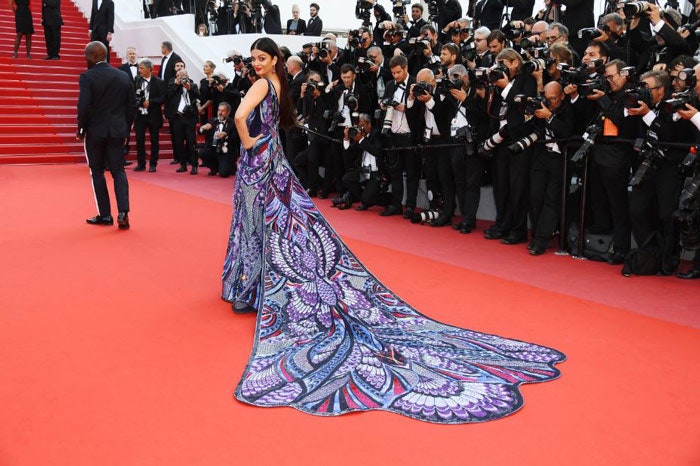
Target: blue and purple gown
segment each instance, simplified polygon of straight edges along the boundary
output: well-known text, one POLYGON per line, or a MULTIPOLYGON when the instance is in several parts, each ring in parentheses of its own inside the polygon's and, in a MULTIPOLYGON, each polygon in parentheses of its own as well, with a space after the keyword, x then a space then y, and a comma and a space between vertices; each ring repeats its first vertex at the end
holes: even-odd
POLYGON ((223 300, 249 304, 258 310, 253 351, 234 396, 241 401, 263 407, 289 406, 314 415, 334 415, 374 409, 389 411, 426 421, 445 424, 480 422, 501 418, 518 410, 523 403, 518 384, 548 381, 560 376, 554 364, 566 359, 562 353, 543 346, 451 326, 427 318, 399 298, 370 273, 351 252, 315 206, 291 170, 278 139, 279 106, 274 86, 268 82, 269 91, 264 100, 247 118, 250 135, 264 134, 251 150, 242 150, 233 195, 233 216, 223 273, 223 300))

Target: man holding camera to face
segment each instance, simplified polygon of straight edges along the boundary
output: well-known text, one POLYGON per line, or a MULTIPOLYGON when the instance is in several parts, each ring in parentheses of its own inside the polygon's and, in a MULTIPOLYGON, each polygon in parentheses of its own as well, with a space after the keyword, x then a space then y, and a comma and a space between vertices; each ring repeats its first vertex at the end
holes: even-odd
POLYGON ((134 121, 134 129, 136 138, 137 154, 137 165, 133 171, 144 171, 146 167, 146 153, 145 146, 146 130, 148 129, 150 135, 151 153, 149 164, 149 172, 155 172, 159 158, 159 131, 163 124, 162 112, 161 107, 165 101, 166 89, 166 84, 152 72, 153 64, 149 59, 144 58, 140 60, 138 65, 139 71, 135 81, 135 86, 137 106, 136 115, 134 121))
POLYGON ((355 210, 363 211, 374 205, 384 205, 388 202, 387 195, 381 193, 382 151, 382 139, 378 130, 372 128, 371 117, 366 113, 360 113, 357 118, 357 125, 345 128, 343 136, 343 145, 346 152, 353 161, 353 166, 342 176, 342 184, 346 193, 332 200, 334 206, 341 210, 349 209, 353 203, 359 200, 360 204, 355 210))
POLYGON ((174 158, 180 163, 180 167, 175 171, 179 173, 187 171, 188 162, 191 167, 190 174, 194 175, 198 173, 198 162, 195 150, 196 143, 195 130, 198 112, 197 105, 199 94, 198 87, 189 78, 186 70, 182 69, 177 72, 173 82, 168 89, 166 99, 166 117, 171 121, 174 158))
POLYGON ((684 54, 692 54, 688 41, 676 30, 681 24, 681 16, 677 11, 669 9, 662 12, 657 4, 646 2, 631 2, 625 5, 624 10, 627 17, 633 16, 629 26, 629 45, 637 55, 637 68, 638 72, 650 70, 658 63, 668 64, 676 56, 684 54), (655 32, 653 38, 648 31, 649 27, 655 32))

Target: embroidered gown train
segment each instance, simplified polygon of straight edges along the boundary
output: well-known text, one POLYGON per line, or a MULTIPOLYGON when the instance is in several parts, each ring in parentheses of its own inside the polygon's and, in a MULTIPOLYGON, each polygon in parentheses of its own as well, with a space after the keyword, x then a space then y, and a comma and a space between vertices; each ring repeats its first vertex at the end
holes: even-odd
POLYGON ((258 310, 253 352, 234 394, 241 401, 259 406, 290 406, 315 415, 333 415, 375 409, 390 411, 426 421, 441 423, 467 423, 497 419, 517 411, 523 403, 518 384, 556 379, 560 373, 552 366, 566 358, 561 352, 542 346, 446 325, 423 316, 380 283, 355 257, 311 201, 288 165, 278 138, 279 108, 274 86, 268 81, 268 94, 247 119, 250 135, 263 134, 252 149, 242 152, 234 188, 232 222, 223 273, 223 300, 248 303, 258 310))

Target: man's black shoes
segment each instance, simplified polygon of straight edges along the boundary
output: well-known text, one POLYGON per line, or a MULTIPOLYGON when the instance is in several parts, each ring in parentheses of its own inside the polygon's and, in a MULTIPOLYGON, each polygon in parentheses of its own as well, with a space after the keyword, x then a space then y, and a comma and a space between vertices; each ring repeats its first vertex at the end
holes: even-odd
POLYGON ((180 167, 175 171, 178 173, 186 172, 187 171, 187 167, 186 166, 182 166, 180 167))
POLYGON ((134 171, 139 172, 145 171, 146 169, 147 168, 143 165, 136 165, 138 166, 134 167, 134 171))
POLYGON ((130 227, 128 215, 128 213, 124 212, 120 212, 117 219, 119 229, 129 229, 130 227))
POLYGON ((399 207, 394 206, 390 206, 385 209, 378 215, 383 216, 389 216, 401 214, 401 208, 399 207))
POLYGON ((110 215, 103 216, 97 215, 97 216, 86 219, 86 223, 90 224, 91 225, 105 225, 109 226, 113 225, 113 217, 110 215))

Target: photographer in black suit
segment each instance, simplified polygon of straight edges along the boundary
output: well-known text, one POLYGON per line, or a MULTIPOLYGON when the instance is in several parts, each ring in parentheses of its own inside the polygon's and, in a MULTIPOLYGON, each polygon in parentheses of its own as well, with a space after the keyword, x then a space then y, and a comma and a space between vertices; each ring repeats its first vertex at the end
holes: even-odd
POLYGON ((374 205, 387 205, 390 195, 381 193, 382 151, 382 139, 378 130, 372 128, 371 117, 365 113, 359 113, 356 126, 345 128, 343 142, 346 152, 352 155, 354 166, 346 172, 342 179, 343 186, 346 191, 344 195, 333 200, 333 205, 341 210, 349 209, 358 199, 361 203, 355 210, 363 211, 374 205))
POLYGON ((171 41, 163 41, 161 45, 161 51, 163 56, 161 61, 161 65, 157 76, 167 84, 170 80, 174 78, 176 73, 175 67, 175 63, 182 61, 181 57, 177 53, 173 52, 173 47, 171 41))
POLYGON ((235 126, 233 121, 230 117, 231 109, 230 105, 225 102, 221 102, 217 109, 217 117, 212 119, 204 125, 200 127, 199 132, 206 135, 206 140, 199 154, 203 161, 204 165, 210 169, 208 176, 214 176, 219 174, 223 179, 235 173, 236 151, 232 143, 234 140, 235 126))
POLYGON ((136 137, 137 155, 137 165, 133 170, 138 171, 144 171, 146 167, 146 155, 145 146, 146 130, 150 131, 151 153, 149 164, 149 172, 155 172, 159 158, 159 131, 163 124, 162 112, 161 108, 165 101, 166 87, 165 83, 152 73, 153 63, 145 58, 139 61, 139 74, 135 82, 137 106, 136 116, 134 122, 134 129, 136 137))
POLYGON ((270 0, 262 0, 261 4, 264 10, 263 19, 264 34, 282 34, 280 11, 278 6, 271 3, 270 0))
MULTIPOLYGON (((356 79, 355 68, 349 64, 344 64, 340 70, 341 79, 331 82, 325 89, 329 99, 335 103, 335 113, 333 126, 331 136, 337 139, 342 139, 345 128, 353 125, 353 114, 362 113, 370 113, 372 109, 369 89, 356 79)), ((341 180, 344 174, 352 165, 351 161, 343 149, 342 144, 333 142, 331 146, 332 155, 331 159, 332 165, 326 167, 326 182, 323 190, 319 197, 327 196, 332 190, 342 194, 344 189, 341 184, 341 180), (329 184, 335 179, 335 186, 329 184)))
POLYGON ((179 173, 187 171, 187 164, 191 165, 190 174, 194 175, 198 174, 198 162, 195 150, 196 143, 195 134, 195 128, 198 114, 197 103, 199 96, 198 87, 188 77, 187 71, 183 69, 178 71, 174 82, 169 86, 166 97, 166 117, 171 121, 174 158, 180 163, 180 167, 175 171, 179 173))
POLYGON ((110 59, 109 54, 109 47, 114 31, 114 4, 112 0, 93 0, 89 25, 91 41, 98 41, 103 43, 107 49, 106 59, 108 63, 110 59))
POLYGON ((84 140, 88 163, 91 173, 93 189, 99 214, 86 220, 89 225, 112 225, 111 207, 104 172, 107 165, 114 180, 114 188, 119 213, 118 224, 120 229, 128 229, 130 225, 128 215, 130 209, 129 204, 128 182, 124 169, 123 143, 128 134, 134 117, 135 97, 132 84, 124 73, 106 64, 107 49, 101 42, 93 41, 86 46, 85 53, 88 69, 79 77, 78 124, 77 139, 84 140))

